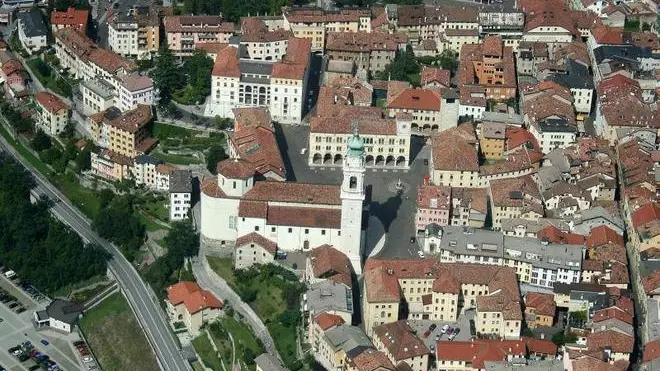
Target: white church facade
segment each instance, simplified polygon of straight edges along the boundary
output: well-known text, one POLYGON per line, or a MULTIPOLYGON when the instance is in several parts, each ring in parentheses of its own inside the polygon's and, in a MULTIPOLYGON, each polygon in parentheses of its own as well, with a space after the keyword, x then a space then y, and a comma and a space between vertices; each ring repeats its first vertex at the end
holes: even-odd
POLYGON ((361 274, 361 262, 363 242, 362 219, 363 214, 365 165, 364 142, 356 132, 349 141, 343 165, 343 180, 341 186, 288 182, 255 181, 255 169, 249 162, 239 159, 228 159, 218 164, 218 177, 204 180, 201 187, 201 234, 203 238, 232 247, 238 238, 254 232, 274 242, 279 250, 288 251, 300 250, 308 251, 325 244, 333 246, 348 257, 356 274, 361 274))

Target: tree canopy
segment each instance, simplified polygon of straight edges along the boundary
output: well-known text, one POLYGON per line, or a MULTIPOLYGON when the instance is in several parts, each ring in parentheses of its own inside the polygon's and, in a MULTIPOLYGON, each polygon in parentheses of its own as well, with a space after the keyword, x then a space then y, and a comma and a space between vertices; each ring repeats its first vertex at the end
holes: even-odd
POLYGON ((170 102, 175 90, 181 86, 182 81, 180 72, 176 65, 175 57, 170 50, 167 43, 163 43, 156 60, 154 69, 151 71, 150 76, 153 80, 155 86, 159 93, 159 104, 162 106, 166 105, 170 102))
POLYGON ((225 152, 224 148, 219 145, 213 145, 209 150, 206 157, 207 163, 207 168, 212 174, 217 175, 217 166, 218 162, 228 158, 228 156, 225 152))
POLYGON ((101 206, 101 211, 95 218, 92 223, 92 227, 103 237, 118 245, 124 256, 130 261, 134 260, 145 239, 146 233, 144 224, 139 219, 134 211, 134 200, 132 195, 123 195, 121 196, 115 196, 103 199, 104 201, 101 206))
POLYGON ((0 153, 0 224, 2 228, 0 235, 0 261, 9 269, 16 271, 20 277, 46 293, 50 294, 64 287, 105 273, 109 254, 96 246, 86 246, 77 233, 50 214, 49 209, 52 202, 48 200, 42 200, 33 205, 29 200, 29 191, 35 184, 30 174, 19 164, 4 153, 0 153))
POLYGON ((407 45, 406 50, 398 50, 393 61, 386 66, 384 70, 376 73, 376 79, 385 80, 406 81, 411 82, 414 86, 419 80, 420 67, 415 57, 411 45, 407 45))
POLYGON ((306 1, 300 0, 246 0, 238 2, 230 0, 183 0, 183 13, 197 15, 201 14, 212 15, 222 15, 226 20, 235 22, 239 21, 241 17, 250 15, 254 16, 258 14, 262 15, 267 14, 280 14, 282 6, 297 5, 301 5, 306 3, 306 1))

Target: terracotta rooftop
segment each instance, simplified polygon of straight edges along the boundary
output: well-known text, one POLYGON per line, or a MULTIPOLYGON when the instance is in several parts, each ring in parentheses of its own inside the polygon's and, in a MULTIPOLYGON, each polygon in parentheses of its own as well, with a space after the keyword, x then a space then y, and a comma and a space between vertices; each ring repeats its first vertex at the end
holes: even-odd
POLYGON ((417 208, 430 209, 430 208, 437 209, 443 209, 448 210, 451 206, 451 188, 448 186, 423 185, 418 188, 417 197, 417 208))
POLYGON ((486 188, 474 188, 452 187, 451 192, 452 200, 458 200, 461 206, 461 207, 473 209, 481 213, 486 214, 488 207, 488 194, 486 188))
POLYGON ((441 95, 439 91, 432 89, 409 88, 398 92, 396 95, 390 95, 388 90, 387 109, 399 109, 431 111, 439 111, 441 108, 441 95))
POLYGON ((607 26, 601 26, 591 30, 592 35, 599 46, 600 45, 623 45, 623 35, 621 29, 607 26))
POLYGON ((541 197, 536 183, 531 176, 527 175, 519 178, 501 179, 491 180, 490 185, 492 201, 495 206, 502 207, 523 207, 529 203, 534 203, 538 200, 540 203, 541 197))
POLYGON ((137 64, 133 61, 122 58, 120 55, 112 51, 100 48, 91 40, 81 33, 70 27, 66 27, 53 33, 54 37, 63 45, 67 48, 68 51, 74 54, 84 62, 91 62, 95 64, 100 68, 111 74, 115 74, 118 70, 122 69, 126 72, 131 72, 137 70, 137 64))
POLYGON ((592 318, 593 322, 600 322, 609 319, 617 319, 628 324, 633 325, 633 316, 626 312, 616 307, 612 307, 610 308, 602 309, 595 312, 592 318))
POLYGON ((477 312, 494 312, 501 313, 504 320, 508 320, 519 321, 523 319, 520 307, 520 302, 512 300, 511 298, 504 294, 494 294, 487 296, 478 296, 476 299, 476 308, 477 312))
POLYGON ((314 322, 319 325, 320 329, 324 331, 328 330, 328 329, 336 327, 344 323, 343 317, 325 312, 322 312, 314 317, 314 322))
POLYGON ((200 185, 201 192, 210 197, 215 198, 225 198, 226 194, 218 187, 217 178, 206 178, 201 181, 201 187, 200 185))
POLYGON ((373 331, 374 337, 378 337, 380 341, 391 356, 396 361, 403 361, 415 357, 427 355, 429 351, 427 347, 421 339, 417 336, 413 330, 407 323, 407 321, 399 321, 374 327, 373 331))
POLYGON ((124 77, 121 81, 124 88, 130 92, 134 92, 151 88, 153 88, 153 83, 152 79, 147 76, 137 74, 133 74, 124 77))
POLYGON ((229 139, 231 145, 236 151, 240 158, 250 163, 257 173, 267 177, 269 172, 271 172, 286 180, 286 172, 285 167, 272 125, 270 123, 270 116, 250 115, 239 115, 237 118, 236 130, 231 134, 229 139))
POLYGON ((570 90, 552 81, 544 81, 534 85, 524 88, 523 93, 523 111, 532 124, 537 123, 547 118, 558 117, 565 119, 570 123, 575 123, 576 119, 573 107, 573 98, 570 90))
POLYGON ((358 371, 396 371, 396 369, 385 353, 372 349, 366 349, 354 357, 348 357, 347 363, 353 368, 354 367, 358 371))
POLYGON ((147 105, 138 104, 136 108, 122 113, 119 117, 112 119, 104 119, 104 122, 110 125, 130 133, 134 133, 146 126, 151 122, 152 116, 151 106, 147 105))
POLYGON ((267 220, 267 225, 289 226, 330 229, 341 229, 341 209, 318 208, 286 206, 273 206, 269 205, 267 211, 268 211, 267 220))
POLYGON ((337 22, 358 22, 361 17, 371 17, 371 12, 367 9, 342 9, 338 11, 330 12, 326 12, 320 9, 313 9, 289 7, 284 9, 283 13, 289 23, 314 23, 337 22))
POLYGON ((241 75, 239 63, 238 53, 238 49, 232 46, 226 47, 220 50, 217 54, 212 72, 212 76, 217 76, 239 78, 241 75))
POLYGON ((311 39, 305 38, 291 37, 288 41, 287 52, 282 62, 274 63, 271 76, 274 78, 278 78, 300 80, 304 78, 309 63, 311 47, 311 39))
POLYGON ((539 293, 533 292, 528 292, 525 298, 525 304, 526 308, 533 308, 536 314, 551 317, 555 316, 556 309, 556 305, 552 294, 539 293))
POLYGON ((35 101, 42 107, 51 113, 55 114, 63 110, 68 109, 67 105, 59 98, 51 93, 45 92, 37 92, 34 97, 35 101))
POLYGON ((428 84, 437 83, 445 87, 450 87, 450 71, 444 69, 422 66, 420 85, 423 87, 428 84))
POLYGON ((229 45, 228 43, 212 42, 203 42, 201 43, 196 43, 194 46, 195 50, 199 50, 203 51, 208 54, 213 54, 217 55, 218 53, 229 45))
POLYGON ((557 353, 557 345, 552 342, 552 341, 523 336, 521 340, 525 342, 527 349, 530 354, 545 355, 554 357, 557 353))
POLYGON ((86 30, 89 14, 89 10, 80 10, 70 7, 65 11, 53 11, 51 14, 51 25, 57 25, 72 26, 82 32, 86 32, 86 30))
POLYGON ((235 243, 235 247, 239 248, 248 244, 254 244, 259 246, 268 251, 271 255, 275 255, 277 251, 277 244, 255 232, 251 232, 238 238, 235 243))
POLYGON ((219 309, 223 307, 223 303, 215 297, 209 291, 203 290, 194 282, 187 281, 183 281, 169 287, 168 288, 168 299, 171 304, 175 306, 183 303, 190 314, 193 314, 205 309, 219 309))
POLYGON ((435 170, 456 171, 479 171, 477 147, 476 149, 477 140, 472 123, 464 123, 456 127, 446 130, 440 133, 432 139, 432 147, 433 165, 435 170))
MULTIPOLYGON (((312 117, 310 120, 310 133, 343 134, 349 134, 353 132, 353 119, 346 117, 312 117)), ((396 135, 397 131, 396 121, 392 119, 381 119, 374 118, 370 119, 362 119, 358 121, 359 133, 365 135, 396 135)))
POLYGON ((603 349, 610 348, 613 353, 632 353, 634 344, 634 339, 633 337, 614 330, 605 330, 587 335, 587 345, 590 351, 602 351, 603 349))
POLYGON ((485 53, 484 48, 488 47, 487 52, 497 54, 496 45, 498 43, 502 45, 502 39, 495 36, 487 36, 484 40, 484 44, 464 44, 461 48, 459 65, 457 73, 457 82, 458 86, 486 86, 488 87, 495 86, 503 88, 510 87, 516 87, 516 76, 513 52, 511 47, 506 46, 501 46, 501 56, 486 54, 490 57, 499 58, 500 62, 497 63, 497 67, 501 69, 501 73, 503 80, 503 84, 489 84, 483 81, 478 81, 477 71, 476 68, 484 63, 485 53))
POLYGON ((528 149, 534 151, 539 151, 540 147, 535 137, 526 129, 522 128, 510 127, 506 127, 506 147, 507 151, 512 151, 519 147, 524 146, 528 149))
POLYGON ((341 283, 349 287, 352 287, 352 270, 350 261, 342 252, 331 246, 327 245, 323 245, 313 249, 310 254, 310 258, 313 272, 315 277, 321 279, 328 279, 337 283, 341 283))
POLYGON ((326 39, 326 49, 330 54, 334 51, 349 52, 394 51, 398 50, 398 45, 407 43, 407 36, 404 34, 392 34, 380 32, 369 32, 359 31, 357 32, 327 32, 326 39))
POLYGON ((624 242, 623 237, 618 235, 615 231, 610 228, 606 226, 598 226, 591 229, 589 235, 586 239, 586 246, 590 248, 595 247, 601 246, 607 244, 615 244, 620 246, 624 246, 624 242))
POLYGON ((601 111, 609 126, 642 127, 660 128, 660 116, 645 103, 642 96, 642 91, 638 82, 620 74, 601 80, 597 88, 601 111))
POLYGON ((325 185, 304 183, 259 181, 255 183, 254 187, 244 195, 244 199, 249 200, 288 203, 315 204, 318 205, 341 205, 340 192, 340 187, 336 185, 325 185))
POLYGON ((642 279, 642 285, 647 295, 657 295, 658 288, 660 288, 660 270, 655 270, 643 278, 642 279))
POLYGON ((221 16, 191 16, 168 16, 164 17, 163 22, 164 28, 166 32, 189 32, 212 33, 233 33, 235 27, 233 22, 224 22, 221 16))
POLYGON ((478 23, 478 13, 477 8, 472 6, 447 4, 443 4, 445 3, 432 6, 417 5, 411 6, 399 6, 398 11, 398 26, 423 26, 433 24, 441 24, 447 20, 455 22, 470 23, 478 23))
POLYGON ((240 200, 239 204, 238 217, 253 218, 266 219, 268 215, 268 206, 267 202, 263 201, 258 201, 240 200))
POLYGON ((550 225, 537 232, 537 237, 541 240, 545 240, 552 243, 580 245, 584 244, 585 238, 581 235, 562 231, 552 225, 550 225))
POLYGON ((504 360, 510 357, 523 357, 527 355, 527 351, 525 343, 520 340, 504 340, 476 339, 472 341, 438 341, 436 344, 436 356, 437 362, 444 361, 455 361, 469 363, 475 369, 485 369, 485 362, 490 361, 495 362, 504 360))
POLYGON ((660 339, 658 339, 644 344, 643 357, 643 362, 649 362, 654 360, 658 358, 660 358, 660 339))

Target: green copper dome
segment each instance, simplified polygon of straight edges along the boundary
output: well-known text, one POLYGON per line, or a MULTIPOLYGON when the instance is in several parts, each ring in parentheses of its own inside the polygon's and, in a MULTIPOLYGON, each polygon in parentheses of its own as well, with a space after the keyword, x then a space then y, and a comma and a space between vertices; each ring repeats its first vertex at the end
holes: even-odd
POLYGON ((364 141, 358 134, 356 129, 353 135, 348 142, 348 156, 353 157, 360 157, 364 155, 364 141))

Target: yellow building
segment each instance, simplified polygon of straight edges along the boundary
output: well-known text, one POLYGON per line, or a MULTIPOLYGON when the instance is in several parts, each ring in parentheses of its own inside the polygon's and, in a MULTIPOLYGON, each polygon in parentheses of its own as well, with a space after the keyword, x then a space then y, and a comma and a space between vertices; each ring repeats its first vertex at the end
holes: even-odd
POLYGON ((529 328, 544 327, 552 327, 554 323, 554 318, 556 310, 556 304, 554 300, 554 295, 533 292, 529 292, 525 297, 525 311, 526 321, 529 328))
POLYGON ((371 336, 375 327, 398 320, 399 306, 404 301, 407 305, 409 314, 407 319, 417 319, 447 321, 455 321, 461 310, 477 307, 480 299, 484 297, 494 297, 502 299, 503 306, 497 307, 491 301, 482 303, 482 310, 498 311, 507 319, 501 325, 502 336, 513 337, 517 330, 519 334, 522 315, 515 271, 508 267, 472 264, 442 263, 434 259, 412 260, 383 260, 369 259, 364 268, 363 320, 367 334, 371 336))
POLYGON ((373 342, 376 349, 384 353, 388 358, 392 364, 398 365, 405 362, 413 371, 428 371, 429 350, 422 340, 417 336, 412 328, 408 325, 407 321, 399 321, 382 325, 374 328, 373 342))
POLYGON ((320 51, 324 50, 327 32, 356 32, 360 31, 371 32, 371 11, 368 9, 348 9, 332 12, 316 9, 294 8, 288 8, 283 11, 283 15, 285 27, 291 30, 295 37, 311 39, 312 45, 312 51, 320 51))
POLYGON ((486 160, 493 160, 502 159, 505 151, 505 141, 506 125, 502 123, 491 123, 485 122, 481 128, 479 137, 480 147, 482 154, 486 160))
POLYGON ((522 315, 519 302, 513 302, 505 295, 501 293, 496 293, 488 296, 481 296, 476 299, 476 304, 475 325, 477 332, 483 335, 488 335, 495 336, 502 339, 520 339, 522 319, 522 315))
POLYGON ((152 118, 151 107, 146 105, 139 105, 134 109, 121 114, 115 108, 111 108, 103 112, 90 116, 90 127, 94 137, 95 142, 99 147, 106 148, 120 155, 132 158, 147 152, 156 144, 156 140, 149 136, 149 124, 152 118))

